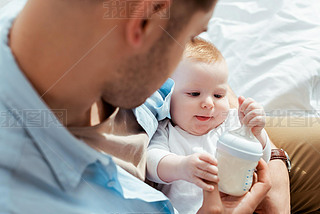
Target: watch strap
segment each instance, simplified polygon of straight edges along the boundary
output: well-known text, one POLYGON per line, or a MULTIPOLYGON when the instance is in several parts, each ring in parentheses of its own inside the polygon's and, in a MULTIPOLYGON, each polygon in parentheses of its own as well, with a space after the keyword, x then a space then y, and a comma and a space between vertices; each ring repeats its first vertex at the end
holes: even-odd
POLYGON ((272 160, 279 159, 284 161, 285 162, 289 172, 290 172, 291 168, 291 164, 290 159, 287 153, 282 149, 272 149, 271 151, 271 155, 270 160, 272 160))

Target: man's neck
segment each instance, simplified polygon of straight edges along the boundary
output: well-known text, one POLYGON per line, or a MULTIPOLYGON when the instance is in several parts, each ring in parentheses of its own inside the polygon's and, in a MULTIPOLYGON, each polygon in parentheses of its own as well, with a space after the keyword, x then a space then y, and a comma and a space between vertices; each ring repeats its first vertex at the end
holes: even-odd
POLYGON ((97 125, 101 123, 105 120, 115 111, 115 107, 112 106, 104 102, 102 101, 104 100, 101 100, 93 104, 92 109, 91 107, 91 111, 90 118, 91 118, 90 125, 91 126, 97 125))

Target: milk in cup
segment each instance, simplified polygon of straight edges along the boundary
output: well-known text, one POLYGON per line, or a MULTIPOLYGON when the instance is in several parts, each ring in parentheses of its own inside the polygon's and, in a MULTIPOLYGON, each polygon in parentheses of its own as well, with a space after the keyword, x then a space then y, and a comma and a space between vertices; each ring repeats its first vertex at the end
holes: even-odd
POLYGON ((239 129, 223 134, 219 139, 217 143, 217 149, 218 171, 219 181, 218 185, 220 191, 230 195, 236 196, 240 196, 246 193, 250 188, 252 184, 253 177, 253 173, 259 161, 263 154, 262 144, 254 137, 250 129, 244 125, 239 129))

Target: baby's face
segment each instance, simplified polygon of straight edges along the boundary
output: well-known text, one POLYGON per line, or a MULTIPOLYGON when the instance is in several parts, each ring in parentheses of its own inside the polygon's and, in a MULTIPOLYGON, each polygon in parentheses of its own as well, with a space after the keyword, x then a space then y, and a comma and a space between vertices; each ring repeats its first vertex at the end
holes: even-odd
POLYGON ((211 64, 193 61, 187 60, 182 60, 172 78, 175 80, 175 86, 171 101, 171 116, 174 124, 193 135, 204 135, 224 122, 228 114, 229 108, 229 104, 227 96, 227 88, 228 72, 226 64, 224 61, 211 64))

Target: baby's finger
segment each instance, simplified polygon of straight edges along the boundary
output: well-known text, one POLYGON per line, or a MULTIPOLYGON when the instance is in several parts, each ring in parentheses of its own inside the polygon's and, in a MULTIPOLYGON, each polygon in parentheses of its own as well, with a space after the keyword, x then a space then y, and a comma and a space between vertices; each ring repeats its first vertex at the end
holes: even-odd
MULTIPOLYGON (((248 125, 251 123, 249 122, 254 123, 256 123, 257 122, 262 124, 265 123, 265 114, 263 110, 259 109, 256 109, 249 112, 249 113, 245 115, 242 121, 244 124, 248 125)), ((250 127, 252 127, 251 125, 250 127)))
POLYGON ((265 119, 266 118, 262 116, 258 116, 256 117, 255 117, 248 121, 246 124, 248 127, 257 127, 264 128, 266 123, 265 119))
POLYGON ((263 113, 264 111, 263 106, 260 104, 254 101, 255 102, 250 103, 245 110, 245 114, 249 113, 249 112, 254 110, 257 109, 261 109, 263 113))
POLYGON ((239 119, 241 123, 242 124, 243 124, 243 120, 244 116, 245 116, 243 112, 238 111, 239 119))
POLYGON ((263 108, 259 103, 254 102, 250 103, 244 111, 243 113, 246 115, 253 111, 255 111, 255 112, 260 114, 262 115, 266 114, 265 113, 263 108))
POLYGON ((245 111, 248 107, 250 104, 255 102, 256 101, 251 98, 246 98, 248 99, 245 99, 243 103, 239 106, 239 111, 241 112, 245 112, 245 111))
POLYGON ((213 191, 214 187, 212 184, 208 184, 203 181, 202 179, 195 177, 194 178, 193 183, 202 189, 206 190, 207 191, 213 191))
POLYGON ((200 169, 196 171, 195 174, 198 178, 200 178, 206 181, 218 183, 219 181, 219 179, 217 175, 216 174, 212 174, 206 171, 200 170, 200 169))
POLYGON ((245 97, 243 96, 239 96, 238 99, 239 106, 241 106, 244 101, 245 101, 245 97))
POLYGON ((208 171, 206 172, 210 173, 214 175, 217 175, 218 173, 218 167, 216 165, 212 165, 206 162, 202 162, 198 164, 197 167, 199 169, 203 171, 208 171))
POLYGON ((213 165, 217 165, 217 160, 211 155, 207 153, 203 153, 199 155, 199 159, 203 161, 213 165))

